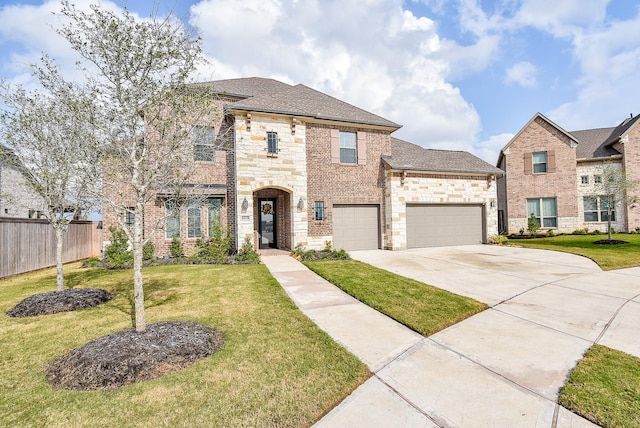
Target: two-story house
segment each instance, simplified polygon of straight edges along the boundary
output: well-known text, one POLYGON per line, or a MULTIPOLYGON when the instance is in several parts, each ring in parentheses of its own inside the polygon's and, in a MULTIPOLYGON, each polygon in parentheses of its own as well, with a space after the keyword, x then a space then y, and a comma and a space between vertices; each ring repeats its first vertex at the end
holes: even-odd
MULTIPOLYGON (((640 180, 640 129, 638 116, 628 118, 615 127, 591 129, 568 132, 540 113, 536 113, 530 121, 520 130, 500 152, 497 166, 506 173, 498 179, 500 232, 516 233, 528 227, 528 218, 534 213, 542 228, 565 232, 583 229, 606 231, 608 222, 608 197, 602 193, 602 176, 605 165, 621 169, 630 180, 640 180)), ((631 231, 640 226, 640 208, 633 201, 633 195, 626 195, 628 203, 624 203, 621 194, 611 212, 612 227, 619 231, 631 231)))
POLYGON ((43 212, 45 207, 43 198, 33 190, 29 183, 30 175, 28 171, 8 148, 0 145, 0 217, 25 218, 41 218, 43 212))
MULTIPOLYGON (((291 85, 271 79, 257 78, 241 78, 201 83, 217 95, 223 115, 211 123, 196 127, 193 137, 194 160, 200 169, 198 185, 205 197, 196 205, 176 210, 161 201, 168 195, 158 194, 158 201, 145 209, 145 224, 151 224, 154 218, 166 217, 163 232, 152 237, 159 256, 165 254, 172 237, 180 237, 186 248, 191 248, 196 239, 208 236, 211 222, 220 222, 231 230, 236 248, 249 239, 256 248, 292 249, 299 245, 309 248, 322 248, 328 240, 335 248, 356 249, 402 249, 426 246, 481 243, 497 231, 497 193, 496 178, 502 171, 466 152, 430 150, 391 137, 400 125, 301 84, 291 85)), ((105 227, 113 223, 113 217, 105 211, 105 227)))

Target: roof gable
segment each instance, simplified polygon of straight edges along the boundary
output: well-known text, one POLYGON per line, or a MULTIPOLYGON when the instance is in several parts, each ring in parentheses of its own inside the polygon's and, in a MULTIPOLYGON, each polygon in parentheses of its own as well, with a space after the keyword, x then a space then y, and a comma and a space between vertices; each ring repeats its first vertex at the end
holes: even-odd
POLYGON ((462 151, 427 149, 417 145, 392 137, 391 142, 392 156, 383 156, 383 160, 391 169, 402 170, 410 170, 430 172, 465 173, 502 175, 503 171, 475 156, 468 152, 462 151))
POLYGON ((205 86, 210 87, 216 94, 225 95, 241 98, 247 98, 265 94, 273 93, 291 88, 291 85, 279 81, 274 79, 254 77, 248 78, 241 78, 221 80, 197 83, 194 85, 201 86, 205 86))

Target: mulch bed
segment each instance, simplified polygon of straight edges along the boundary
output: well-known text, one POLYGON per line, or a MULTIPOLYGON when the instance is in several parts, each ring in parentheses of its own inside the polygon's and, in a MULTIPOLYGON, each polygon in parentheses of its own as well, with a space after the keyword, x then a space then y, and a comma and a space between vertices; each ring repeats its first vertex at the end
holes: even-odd
POLYGON ((60 312, 73 311, 93 307, 110 300, 115 297, 115 293, 110 292, 106 290, 93 288, 77 288, 36 294, 26 298, 12 308, 7 311, 7 315, 14 317, 26 317, 51 314, 60 312))
POLYGON ((166 321, 148 325, 145 331, 139 332, 129 329, 98 338, 54 361, 46 371, 46 377, 55 388, 75 390, 90 390, 113 389, 136 382, 157 378, 169 372, 190 366, 196 362, 213 354, 221 347, 224 341, 224 334, 212 328, 188 321, 166 321))
POLYGON ((598 240, 593 242, 594 244, 609 245, 617 245, 626 244, 630 243, 628 241, 611 239, 612 240, 606 239, 602 240, 598 240))

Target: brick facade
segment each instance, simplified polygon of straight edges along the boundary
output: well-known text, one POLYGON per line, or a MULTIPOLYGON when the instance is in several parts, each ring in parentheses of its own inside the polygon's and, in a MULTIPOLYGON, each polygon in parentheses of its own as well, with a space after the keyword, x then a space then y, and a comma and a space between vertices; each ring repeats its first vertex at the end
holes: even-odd
MULTIPOLYGON (((528 198, 540 198, 555 197, 557 204, 557 227, 553 229, 566 234, 584 228, 606 232, 608 226, 607 222, 585 221, 584 197, 598 194, 594 176, 602 174, 604 162, 612 162, 619 167, 624 169, 627 178, 640 182, 640 127, 635 123, 618 142, 614 141, 612 146, 623 154, 610 157, 598 158, 576 159, 576 146, 581 143, 538 113, 511 141, 502 151, 499 167, 507 172, 505 176, 498 179, 499 209, 503 211, 508 219, 506 227, 508 233, 517 233, 522 229, 527 230, 528 222, 526 209, 528 198), (542 151, 555 154, 555 170, 536 174, 527 170, 525 165, 527 154, 542 151), (587 183, 582 183, 583 175, 587 183)), ((640 200, 634 204, 634 195, 628 195, 627 203, 621 202, 616 206, 616 220, 611 224, 616 231, 631 231, 640 226, 640 200)), ((640 195, 638 190, 635 195, 640 195)))

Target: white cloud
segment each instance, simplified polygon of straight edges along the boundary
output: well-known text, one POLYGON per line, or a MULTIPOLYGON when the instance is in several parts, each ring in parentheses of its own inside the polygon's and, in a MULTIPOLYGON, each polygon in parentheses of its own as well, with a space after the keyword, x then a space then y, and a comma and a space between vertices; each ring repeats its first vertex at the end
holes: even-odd
POLYGON ((488 139, 474 144, 471 152, 492 165, 496 165, 500 151, 507 145, 509 141, 513 138, 514 134, 510 133, 506 133, 493 136, 488 139))
POLYGON ((508 83, 515 83, 524 87, 532 87, 536 85, 536 76, 537 70, 535 66, 529 62, 525 61, 515 64, 507 70, 505 80, 508 83))
POLYGON ((602 22, 606 15, 606 7, 610 0, 592 0, 588 1, 580 0, 524 0, 514 20, 516 25, 534 27, 548 32, 558 37, 569 37, 602 22))

